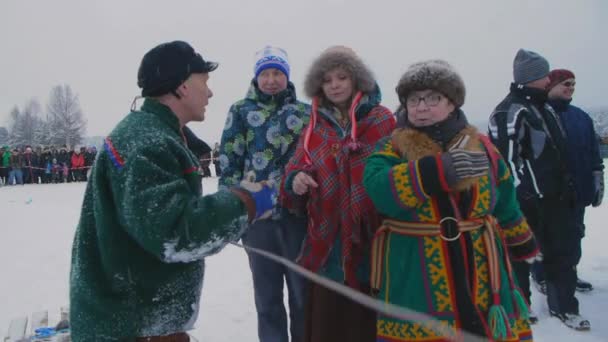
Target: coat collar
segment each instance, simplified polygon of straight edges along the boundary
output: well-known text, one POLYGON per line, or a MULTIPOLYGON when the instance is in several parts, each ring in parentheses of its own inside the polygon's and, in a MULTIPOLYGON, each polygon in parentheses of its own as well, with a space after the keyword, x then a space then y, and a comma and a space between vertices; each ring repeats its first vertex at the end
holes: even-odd
MULTIPOLYGON (((409 127, 399 128, 395 129, 391 136, 391 142, 394 149, 404 160, 411 161, 419 160, 424 157, 433 156, 443 153, 452 146, 461 142, 464 137, 468 136, 464 149, 472 151, 483 151, 485 150, 479 136, 478 130, 474 127, 470 125, 466 125, 452 137, 444 148, 435 140, 425 133, 409 127)), ((458 182, 453 188, 456 192, 468 189, 476 183, 479 178, 467 178, 458 182)))
POLYGON ((429 126, 421 127, 414 127, 407 119, 407 115, 404 120, 401 121, 403 126, 420 132, 426 135, 445 149, 449 143, 454 137, 468 125, 468 122, 464 113, 461 109, 457 109, 450 113, 446 119, 438 123, 429 126))
POLYGON ((511 93, 532 103, 538 105, 539 109, 543 107, 547 101, 547 93, 545 90, 528 87, 520 84, 512 83, 510 87, 511 93))
POLYGON ((277 94, 273 95, 265 94, 260 90, 256 80, 253 79, 248 90, 245 98, 252 101, 266 105, 274 103, 280 106, 291 103, 295 103, 297 98, 296 93, 295 87, 292 82, 288 82, 286 89, 277 94))
POLYGON ((548 103, 555 111, 559 113, 567 111, 572 101, 572 99, 568 100, 560 99, 553 99, 548 101, 548 103))
POLYGON ((146 98, 141 108, 141 111, 147 112, 157 116, 165 123, 173 129, 177 133, 181 135, 180 125, 179 120, 175 113, 167 106, 161 103, 154 99, 146 98))

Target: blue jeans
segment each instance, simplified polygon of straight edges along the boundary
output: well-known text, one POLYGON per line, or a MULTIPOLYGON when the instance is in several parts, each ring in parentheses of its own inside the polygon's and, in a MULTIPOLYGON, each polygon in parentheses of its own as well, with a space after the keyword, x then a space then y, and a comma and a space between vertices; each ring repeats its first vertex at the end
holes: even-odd
MULTIPOLYGON (((303 341, 305 296, 307 283, 305 279, 280 264, 261 256, 248 252, 249 263, 253 279, 255 301, 258 323, 258 335, 260 342, 288 342, 287 316, 284 304, 283 285, 285 281, 287 285, 288 295, 291 342, 303 341)), ((306 219, 287 215, 277 220, 267 220, 259 221, 251 225, 243 238, 243 243, 248 246, 267 251, 294 261, 298 255, 304 238, 306 234, 306 219)))
POLYGON ((8 184, 12 185, 19 184, 23 184, 23 173, 21 169, 11 169, 11 170, 9 173, 9 182, 8 184))

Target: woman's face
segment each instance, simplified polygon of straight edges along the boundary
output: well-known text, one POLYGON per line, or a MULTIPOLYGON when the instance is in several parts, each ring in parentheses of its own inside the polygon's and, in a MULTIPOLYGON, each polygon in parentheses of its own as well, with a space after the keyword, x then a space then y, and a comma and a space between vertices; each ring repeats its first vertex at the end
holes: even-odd
POLYGON ((436 91, 431 89, 411 92, 405 100, 406 103, 408 119, 414 126, 419 127, 429 126, 442 121, 446 119, 450 113, 454 111, 455 107, 447 97, 436 91))
POLYGON ((353 82, 351 74, 342 68, 335 68, 325 73, 322 84, 322 89, 325 96, 333 105, 339 108, 349 108, 354 91, 353 82))

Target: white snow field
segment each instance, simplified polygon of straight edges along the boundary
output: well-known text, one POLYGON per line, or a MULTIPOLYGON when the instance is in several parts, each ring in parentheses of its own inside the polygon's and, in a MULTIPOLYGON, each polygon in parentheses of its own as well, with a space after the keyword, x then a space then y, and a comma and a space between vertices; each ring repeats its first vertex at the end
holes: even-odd
MULTIPOLYGON (((68 304, 68 281, 72 240, 79 217, 80 208, 85 188, 85 183, 33 185, 5 187, 0 188, 0 337, 4 336, 13 317, 27 315, 37 311, 48 310, 50 324, 58 320, 60 307, 68 304)), ((245 251, 229 246, 217 255, 208 258, 199 318, 191 334, 201 341, 223 342, 242 341, 257 341, 256 321, 251 278, 245 251)), ((593 324, 590 332, 577 332, 565 327, 557 319, 549 317, 545 298, 538 293, 534 293, 533 308, 540 316, 540 323, 534 326, 534 341, 575 341, 579 342, 608 341, 608 233, 607 229, 608 213, 608 204, 604 203, 601 207, 587 210, 587 235, 583 242, 583 257, 579 269, 579 276, 593 283, 595 290, 589 293, 577 295, 581 303, 581 311, 593 324)), ((205 193, 216 192, 217 178, 208 178, 204 180, 205 193)))

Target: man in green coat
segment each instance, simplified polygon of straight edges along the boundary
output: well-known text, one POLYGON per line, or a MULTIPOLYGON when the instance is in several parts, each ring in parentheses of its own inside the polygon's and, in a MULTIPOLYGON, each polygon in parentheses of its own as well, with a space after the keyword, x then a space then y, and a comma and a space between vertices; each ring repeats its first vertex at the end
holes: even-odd
POLYGON ((115 128, 106 139, 91 172, 73 245, 70 281, 71 331, 73 341, 189 341, 188 332, 197 317, 204 272, 204 257, 217 252, 230 241, 239 238, 247 222, 265 217, 273 207, 274 186, 265 184, 242 185, 202 197, 201 179, 197 172, 199 166, 198 159, 188 148, 182 130, 187 122, 204 120, 205 108, 212 93, 207 84, 210 72, 216 69, 216 63, 206 61, 185 42, 175 41, 157 46, 144 55, 138 74, 138 85, 145 100, 140 110, 133 110, 115 128))

